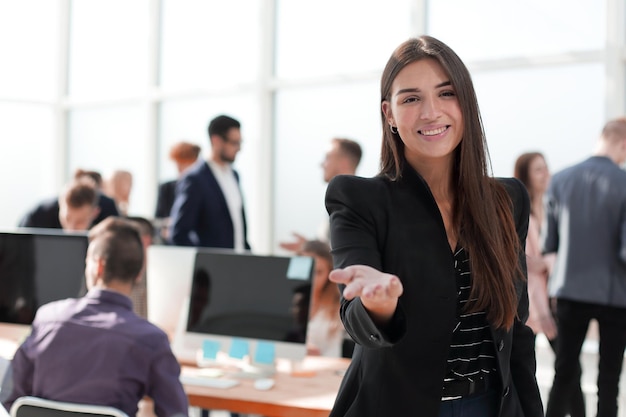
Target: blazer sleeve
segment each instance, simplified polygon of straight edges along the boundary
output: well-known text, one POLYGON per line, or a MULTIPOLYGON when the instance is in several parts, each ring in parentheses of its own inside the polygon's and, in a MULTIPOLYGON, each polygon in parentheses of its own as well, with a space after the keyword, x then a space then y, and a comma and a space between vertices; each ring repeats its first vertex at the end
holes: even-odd
POLYGON ((18 227, 41 227, 37 225, 41 222, 36 221, 39 214, 38 212, 38 208, 35 208, 24 215, 20 220, 18 224, 18 227))
POLYGON ((50 228, 62 228, 59 218, 59 207, 57 198, 53 198, 44 201, 35 207, 24 216, 19 222, 18 227, 50 228))
POLYGON ((163 183, 158 186, 157 195, 157 202, 155 212, 155 218, 166 218, 170 217, 171 210, 175 196, 176 181, 169 181, 163 183))
POLYGON ((201 208, 201 193, 198 189, 194 176, 184 176, 176 185, 176 195, 171 213, 170 236, 171 241, 174 245, 185 246, 197 246, 199 242, 196 235, 197 221, 201 208))
POLYGON ((525 278, 517 284, 518 298, 517 317, 514 322, 512 332, 512 341, 510 361, 510 372, 512 381, 525 417, 544 417, 543 407, 536 379, 535 339, 532 330, 525 324, 528 317, 528 310, 529 302, 527 288, 527 279, 525 245, 528 230, 530 209, 530 200, 526 189, 520 181, 513 179, 507 181, 506 186, 513 203, 515 224, 520 244, 519 263, 525 278))
POLYGON ((552 180, 545 197, 545 219, 540 238, 541 238, 541 249, 543 254, 558 252, 559 245, 558 222, 559 222, 558 213, 559 212, 557 199, 555 194, 556 188, 552 180))
MULTIPOLYGON (((374 180, 342 175, 332 179, 328 186, 326 196, 326 207, 330 217, 330 233, 333 258, 335 268, 344 268, 351 265, 368 265, 382 272, 381 250, 377 245, 385 231, 380 226, 386 222, 379 220, 385 215, 380 208, 385 193, 381 183, 374 180)), ((366 347, 374 348, 392 346, 404 333, 404 315, 399 308, 389 324, 383 328, 377 327, 363 306, 359 298, 347 300, 342 297, 340 315, 345 328, 356 343, 366 347)), ((343 291, 344 286, 340 284, 340 290, 343 291)))

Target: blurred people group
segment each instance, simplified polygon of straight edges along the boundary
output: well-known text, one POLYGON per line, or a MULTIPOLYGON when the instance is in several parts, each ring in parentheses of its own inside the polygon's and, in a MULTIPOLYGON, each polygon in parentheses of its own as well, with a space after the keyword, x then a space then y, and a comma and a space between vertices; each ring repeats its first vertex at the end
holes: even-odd
MULTIPOLYGON (((555 375, 547 406, 547 417, 585 417, 585 402, 581 382, 582 368, 579 359, 590 321, 595 319, 599 324, 598 417, 615 417, 626 337, 626 174, 620 167, 626 160, 626 119, 609 120, 602 131, 594 154, 585 161, 562 170, 551 177, 547 157, 540 151, 523 152, 515 161, 514 175, 525 187, 529 200, 528 230, 525 243, 528 303, 528 326, 535 335, 544 334, 555 354, 555 375)), ((104 179, 98 171, 79 168, 58 195, 44 200, 29 210, 19 222, 19 226, 60 229, 67 231, 87 231, 109 217, 125 217, 138 228, 145 249, 155 241, 175 245, 231 249, 237 251, 250 251, 246 213, 237 170, 232 168, 243 143, 240 121, 227 115, 219 115, 211 120, 207 130, 211 151, 206 161, 201 159, 201 147, 188 141, 179 141, 170 148, 169 159, 176 164, 177 177, 158 185, 158 197, 153 218, 134 216, 130 205, 133 180, 131 171, 119 168, 104 179)), ((345 289, 357 276, 347 278, 338 273, 333 283, 330 277, 334 267, 331 246, 341 239, 330 241, 329 222, 325 221, 317 232, 293 232, 294 240, 279 242, 279 247, 293 254, 313 257, 315 264, 314 275, 306 295, 298 294, 298 301, 305 300, 309 314, 306 344, 309 355, 342 356, 348 337, 340 314, 342 301, 347 304, 345 289)), ((338 176, 355 177, 363 150, 356 141, 345 138, 332 138, 322 164, 324 182, 329 183, 338 176)), ((136 315, 147 317, 145 269, 133 283, 132 299, 136 315)), ((397 149, 383 156, 389 170, 397 175, 414 175, 397 149)), ((395 107, 389 104, 383 108, 389 124, 385 139, 395 143, 403 132, 392 117, 395 107)), ((459 235, 447 243, 458 262, 466 262, 459 235)), ((436 208, 450 211, 450 222, 459 222, 451 213, 456 208, 442 203, 436 208)), ((335 232, 345 238, 348 226, 335 232)), ((439 68, 419 68, 439 74, 439 68)), ((373 274, 368 268, 360 274, 373 274)), ((331 198, 338 191, 331 187, 331 198)), ((330 212, 341 209, 332 205, 330 212)), ((429 130, 434 136, 439 128, 429 130)))
MULTIPOLYGON (((85 231, 110 216, 117 216, 121 214, 118 204, 112 195, 107 194, 104 190, 104 184, 102 176, 99 172, 92 170, 87 170, 79 168, 74 173, 72 180, 66 185, 58 196, 45 199, 27 212, 19 222, 18 226, 23 227, 38 228, 61 229, 68 231, 85 231)), ((125 201, 128 202, 132 181, 131 172, 124 171, 123 178, 131 183, 124 186, 125 201)), ((116 178, 120 175, 114 174, 116 178)))
POLYGON ((592 319, 598 323, 598 346, 597 417, 617 417, 620 380, 626 347, 626 210, 626 171, 620 168, 626 161, 626 117, 607 121, 602 130, 595 150, 591 156, 583 161, 557 172, 551 179, 544 156, 538 152, 531 152, 520 155, 515 164, 515 175, 527 188, 532 203, 526 247, 528 276, 529 312, 528 324, 536 334, 544 333, 555 353, 555 373, 546 408, 546 417, 584 417, 586 405, 581 384, 582 370, 580 356, 592 319))

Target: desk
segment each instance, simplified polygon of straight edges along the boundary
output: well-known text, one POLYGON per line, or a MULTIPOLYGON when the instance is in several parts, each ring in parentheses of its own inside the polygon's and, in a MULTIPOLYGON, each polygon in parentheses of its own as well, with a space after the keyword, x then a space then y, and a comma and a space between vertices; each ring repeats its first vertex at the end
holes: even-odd
MULTIPOLYGON (((327 417, 334 403, 342 378, 341 374, 347 367, 350 360, 341 358, 307 357, 302 363, 302 373, 309 376, 294 376, 289 373, 280 370, 274 375, 275 385, 271 390, 265 391, 256 390, 253 386, 253 380, 242 379, 240 385, 227 389, 220 389, 188 385, 184 386, 191 406, 209 409, 221 409, 248 414, 255 414, 271 417, 327 417)), ((192 371, 191 367, 183 366, 181 372, 192 371)))
POLYGON ((18 324, 0 323, 0 357, 10 360, 13 358, 15 352, 27 336, 30 334, 31 330, 30 326, 18 324))

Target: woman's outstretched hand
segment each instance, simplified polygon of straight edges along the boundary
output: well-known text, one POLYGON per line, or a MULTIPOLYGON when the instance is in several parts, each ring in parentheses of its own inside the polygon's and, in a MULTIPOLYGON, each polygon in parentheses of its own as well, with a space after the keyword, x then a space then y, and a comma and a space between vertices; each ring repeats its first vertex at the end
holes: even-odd
POLYGON ((373 320, 379 324, 383 324, 392 317, 397 307, 398 299, 403 294, 403 287, 401 281, 397 276, 390 274, 381 272, 371 267, 363 265, 353 265, 345 268, 333 270, 329 275, 329 279, 336 283, 345 285, 343 293, 343 297, 348 300, 359 297, 363 305, 368 311, 373 320))

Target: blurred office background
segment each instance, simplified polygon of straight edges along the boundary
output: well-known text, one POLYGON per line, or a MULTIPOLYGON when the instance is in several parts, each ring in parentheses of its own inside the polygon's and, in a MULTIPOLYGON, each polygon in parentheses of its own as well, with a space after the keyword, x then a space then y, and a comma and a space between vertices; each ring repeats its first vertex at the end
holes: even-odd
POLYGON ((428 33, 448 43, 468 65, 474 79, 490 148, 494 175, 510 177, 517 154, 535 149, 544 153, 553 172, 588 155, 606 118, 625 114, 626 11, 623 0, 319 0, 312 2, 287 0, 0 0, 0 194, 0 228, 14 228, 22 214, 43 198, 55 195, 77 167, 97 170, 105 175, 115 169, 128 169, 134 177, 129 214, 153 216, 158 182, 176 177, 175 166, 166 156, 172 143, 183 139, 200 144, 206 155, 210 150, 206 129, 209 120, 217 114, 226 113, 242 121, 243 147, 234 167, 239 170, 248 217, 250 242, 256 252, 276 253, 279 241, 289 239, 292 229, 313 236, 325 214, 323 199, 325 189, 320 166, 329 140, 336 135, 353 138, 362 144, 365 153, 357 174, 371 177, 377 172, 380 145, 379 76, 393 49, 406 38, 428 33))

